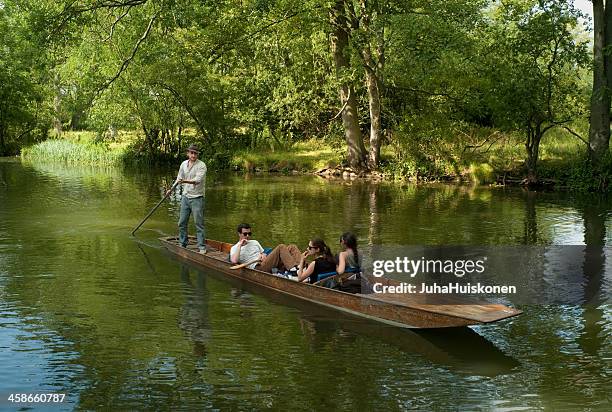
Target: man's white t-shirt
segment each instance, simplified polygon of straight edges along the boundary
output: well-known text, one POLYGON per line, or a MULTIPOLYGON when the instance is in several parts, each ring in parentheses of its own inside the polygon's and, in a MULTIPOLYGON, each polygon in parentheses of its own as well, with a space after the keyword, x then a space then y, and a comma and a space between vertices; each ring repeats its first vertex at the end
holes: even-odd
MULTIPOLYGON (((239 259, 239 263, 245 263, 257 259, 264 250, 263 248, 257 240, 248 240, 246 244, 241 247, 239 259)), ((233 256, 237 249, 240 241, 231 247, 230 255, 233 256)), ((258 263, 254 263, 248 266, 253 269, 258 263)))

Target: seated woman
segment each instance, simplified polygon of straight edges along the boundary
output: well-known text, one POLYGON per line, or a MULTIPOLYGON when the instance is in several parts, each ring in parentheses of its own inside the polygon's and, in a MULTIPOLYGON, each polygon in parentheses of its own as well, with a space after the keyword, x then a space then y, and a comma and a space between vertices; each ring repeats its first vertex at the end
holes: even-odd
POLYGON ((323 285, 331 288, 350 293, 361 293, 362 286, 361 283, 359 255, 357 248, 357 240, 355 235, 350 232, 346 232, 340 236, 340 244, 344 250, 337 255, 337 262, 336 271, 338 275, 331 279, 323 285))
MULTIPOLYGON (((346 272, 354 273, 359 272, 360 267, 356 236, 350 232, 344 232, 340 238, 340 243, 343 249, 343 251, 338 254, 337 261, 336 271, 340 276, 346 272)), ((347 276, 342 277, 346 278, 347 276)))
POLYGON ((323 273, 332 272, 335 270, 335 260, 329 248, 322 239, 315 238, 310 241, 307 250, 302 254, 300 262, 298 266, 298 281, 304 281, 308 278, 311 284, 316 282, 319 274, 323 273), (311 255, 315 259, 306 266, 306 259, 311 255))

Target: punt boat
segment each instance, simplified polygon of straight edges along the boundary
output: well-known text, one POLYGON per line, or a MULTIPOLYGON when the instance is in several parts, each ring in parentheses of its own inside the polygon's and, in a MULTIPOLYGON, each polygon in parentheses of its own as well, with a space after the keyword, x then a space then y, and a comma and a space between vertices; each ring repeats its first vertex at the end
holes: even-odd
MULTIPOLYGON (((500 304, 477 301, 470 301, 453 297, 445 298, 437 297, 433 300, 425 295, 414 295, 394 293, 349 293, 317 285, 300 282, 247 267, 232 270, 228 257, 232 244, 210 239, 206 240, 208 253, 204 254, 199 253, 195 240, 191 238, 186 249, 179 244, 177 237, 164 237, 159 239, 168 252, 202 267, 213 269, 231 277, 239 279, 283 293, 292 297, 357 316, 404 328, 437 328, 462 327, 489 323, 519 315, 522 311, 500 304)), ((391 286, 400 282, 387 278, 374 278, 364 273, 361 278, 366 284, 380 283, 391 286)))

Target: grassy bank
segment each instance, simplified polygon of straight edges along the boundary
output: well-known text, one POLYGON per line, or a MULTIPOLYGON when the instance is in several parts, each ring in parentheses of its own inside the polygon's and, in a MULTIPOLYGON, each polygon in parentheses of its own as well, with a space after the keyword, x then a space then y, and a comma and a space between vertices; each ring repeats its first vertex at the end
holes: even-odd
POLYGON ((114 165, 121 164, 127 152, 125 142, 116 142, 112 143, 96 142, 95 133, 91 132, 68 132, 60 139, 52 139, 44 141, 32 146, 22 149, 21 153, 21 157, 26 160, 52 162, 76 163, 106 165, 114 165))
MULTIPOLYGON (((400 144, 383 146, 381 153, 381 171, 385 179, 400 180, 410 179, 422 181, 467 181, 475 184, 518 183, 525 177, 524 162, 526 154, 523 137, 517 134, 502 134, 488 130, 483 130, 468 140, 456 139, 446 143, 437 141, 434 148, 422 147, 418 150, 409 150, 400 144)), ((564 130, 552 130, 541 141, 538 167, 538 178, 548 186, 581 191, 596 191, 609 190, 609 183, 612 179, 612 162, 607 161, 597 173, 592 170, 587 158, 586 144, 564 130)), ((345 147, 333 147, 319 140, 297 143, 288 150, 246 150, 235 153, 232 158, 232 167, 237 170, 271 172, 313 172, 323 168, 342 166, 346 151, 345 147)))
MULTIPOLYGON (((398 143, 383 146, 381 153, 381 171, 384 178, 398 180, 410 179, 422 181, 455 180, 470 181, 476 184, 493 184, 501 180, 516 181, 524 177, 523 162, 526 155, 521 135, 503 134, 485 129, 476 131, 469 136, 434 141, 429 144, 419 144, 412 141, 405 145, 398 143)), ((343 142, 330 143, 321 139, 312 139, 281 148, 272 147, 239 150, 217 149, 213 154, 204 152, 202 156, 212 169, 229 169, 248 172, 311 173, 324 168, 341 169, 347 152, 343 142)), ((144 158, 140 149, 142 139, 136 132, 122 132, 111 142, 97 140, 94 132, 68 132, 59 140, 48 140, 23 150, 22 157, 29 160, 57 161, 69 163, 112 164, 134 163, 143 160, 150 163, 150 156, 144 158)), ((601 190, 605 182, 596 179, 586 159, 586 144, 563 130, 556 130, 549 133, 541 142, 538 177, 559 187, 581 190, 601 190)), ((156 161, 176 163, 180 159, 173 155, 166 155, 156 161)), ((609 181, 611 176, 605 171, 599 174, 609 181)))
POLYGON ((294 143, 289 149, 275 149, 241 150, 234 153, 231 157, 230 167, 235 170, 250 171, 277 172, 286 173, 295 171, 305 173, 313 172, 326 167, 335 167, 341 164, 344 156, 343 148, 333 147, 320 140, 312 140, 294 143))

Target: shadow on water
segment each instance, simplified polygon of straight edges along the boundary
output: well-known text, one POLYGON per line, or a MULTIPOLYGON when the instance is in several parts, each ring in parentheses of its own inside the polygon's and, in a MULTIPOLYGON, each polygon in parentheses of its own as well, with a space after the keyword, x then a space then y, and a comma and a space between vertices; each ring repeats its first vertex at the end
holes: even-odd
MULTIPOLYGON (((515 359, 506 355, 492 343, 471 329, 467 328, 432 329, 428 330, 404 329, 386 325, 329 309, 313 303, 290 297, 282 293, 264 287, 227 276, 220 272, 208 269, 204 271, 188 262, 189 267, 195 268, 199 282, 205 282, 206 276, 211 276, 229 284, 234 288, 232 293, 239 295, 245 292, 256 294, 275 304, 292 307, 300 311, 301 321, 311 324, 310 333, 315 335, 325 331, 344 331, 373 338, 406 352, 419 354, 431 362, 459 373, 494 377, 493 376, 511 373, 519 364, 515 359)), ((179 258, 168 253, 167 256, 181 264, 181 277, 184 279, 189 277, 185 262, 179 258)), ((205 327, 201 334, 210 334, 210 330, 205 327)), ((192 296, 188 295, 187 300, 192 301, 192 296)), ((203 309, 195 312, 200 313, 207 311, 203 309)))

